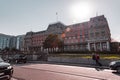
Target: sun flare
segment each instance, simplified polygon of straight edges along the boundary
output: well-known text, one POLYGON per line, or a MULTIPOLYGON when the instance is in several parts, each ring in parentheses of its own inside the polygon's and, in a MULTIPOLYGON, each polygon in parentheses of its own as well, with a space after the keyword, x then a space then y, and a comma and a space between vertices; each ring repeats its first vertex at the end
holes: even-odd
POLYGON ((90 3, 80 2, 82 3, 76 3, 71 6, 70 11, 72 17, 77 20, 82 20, 87 18, 91 16, 92 10, 92 5, 88 4, 90 3))

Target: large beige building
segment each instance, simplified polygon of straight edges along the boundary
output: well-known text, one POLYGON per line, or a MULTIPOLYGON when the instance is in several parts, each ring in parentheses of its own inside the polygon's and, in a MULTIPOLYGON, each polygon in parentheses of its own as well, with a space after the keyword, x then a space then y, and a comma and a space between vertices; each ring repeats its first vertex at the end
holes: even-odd
POLYGON ((38 32, 28 32, 25 37, 25 51, 32 51, 32 52, 36 51, 43 50, 43 43, 48 35, 51 34, 55 34, 62 35, 64 34, 64 36, 62 36, 62 38, 64 42, 64 51, 110 51, 110 46, 111 36, 110 31, 107 20, 106 19, 104 16, 105 15, 100 15, 102 16, 98 16, 91 18, 90 19, 90 20, 86 22, 80 23, 69 25, 67 26, 59 22, 58 23, 54 23, 49 25, 47 30, 38 32))

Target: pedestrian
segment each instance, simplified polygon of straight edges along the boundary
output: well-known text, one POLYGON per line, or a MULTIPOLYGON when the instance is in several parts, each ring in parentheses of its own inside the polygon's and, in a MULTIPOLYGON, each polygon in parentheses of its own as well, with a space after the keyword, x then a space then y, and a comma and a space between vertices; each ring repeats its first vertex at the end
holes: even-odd
POLYGON ((100 60, 100 56, 98 54, 94 53, 92 55, 92 59, 94 60, 96 64, 96 68, 94 68, 98 71, 103 70, 102 65, 99 60, 100 60), (97 67, 98 66, 100 67, 97 67))
POLYGON ((102 65, 99 60, 100 60, 100 56, 97 54, 94 56, 96 57, 95 62, 96 60, 96 65, 100 66, 101 68, 102 65))
POLYGON ((96 65, 101 66, 102 66, 102 65, 99 60, 100 60, 100 56, 98 54, 94 53, 92 54, 92 58, 96 63, 96 65))

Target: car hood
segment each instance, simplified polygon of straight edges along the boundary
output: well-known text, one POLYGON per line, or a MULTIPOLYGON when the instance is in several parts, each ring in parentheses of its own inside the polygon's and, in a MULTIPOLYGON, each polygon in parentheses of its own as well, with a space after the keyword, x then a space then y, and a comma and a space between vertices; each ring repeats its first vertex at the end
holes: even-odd
POLYGON ((10 65, 9 63, 4 62, 0 62, 0 67, 6 66, 4 67, 6 67, 10 65))
POLYGON ((115 62, 120 62, 120 60, 115 60, 117 61, 111 61, 114 62, 117 63, 115 62))

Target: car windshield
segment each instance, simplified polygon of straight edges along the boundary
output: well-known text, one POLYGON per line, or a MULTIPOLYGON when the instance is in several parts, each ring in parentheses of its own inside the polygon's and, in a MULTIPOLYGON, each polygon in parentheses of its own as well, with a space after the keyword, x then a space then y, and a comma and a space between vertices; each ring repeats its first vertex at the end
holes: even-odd
POLYGON ((120 60, 117 60, 117 62, 120 62, 120 60))
POLYGON ((14 58, 19 58, 20 55, 15 55, 14 58))

